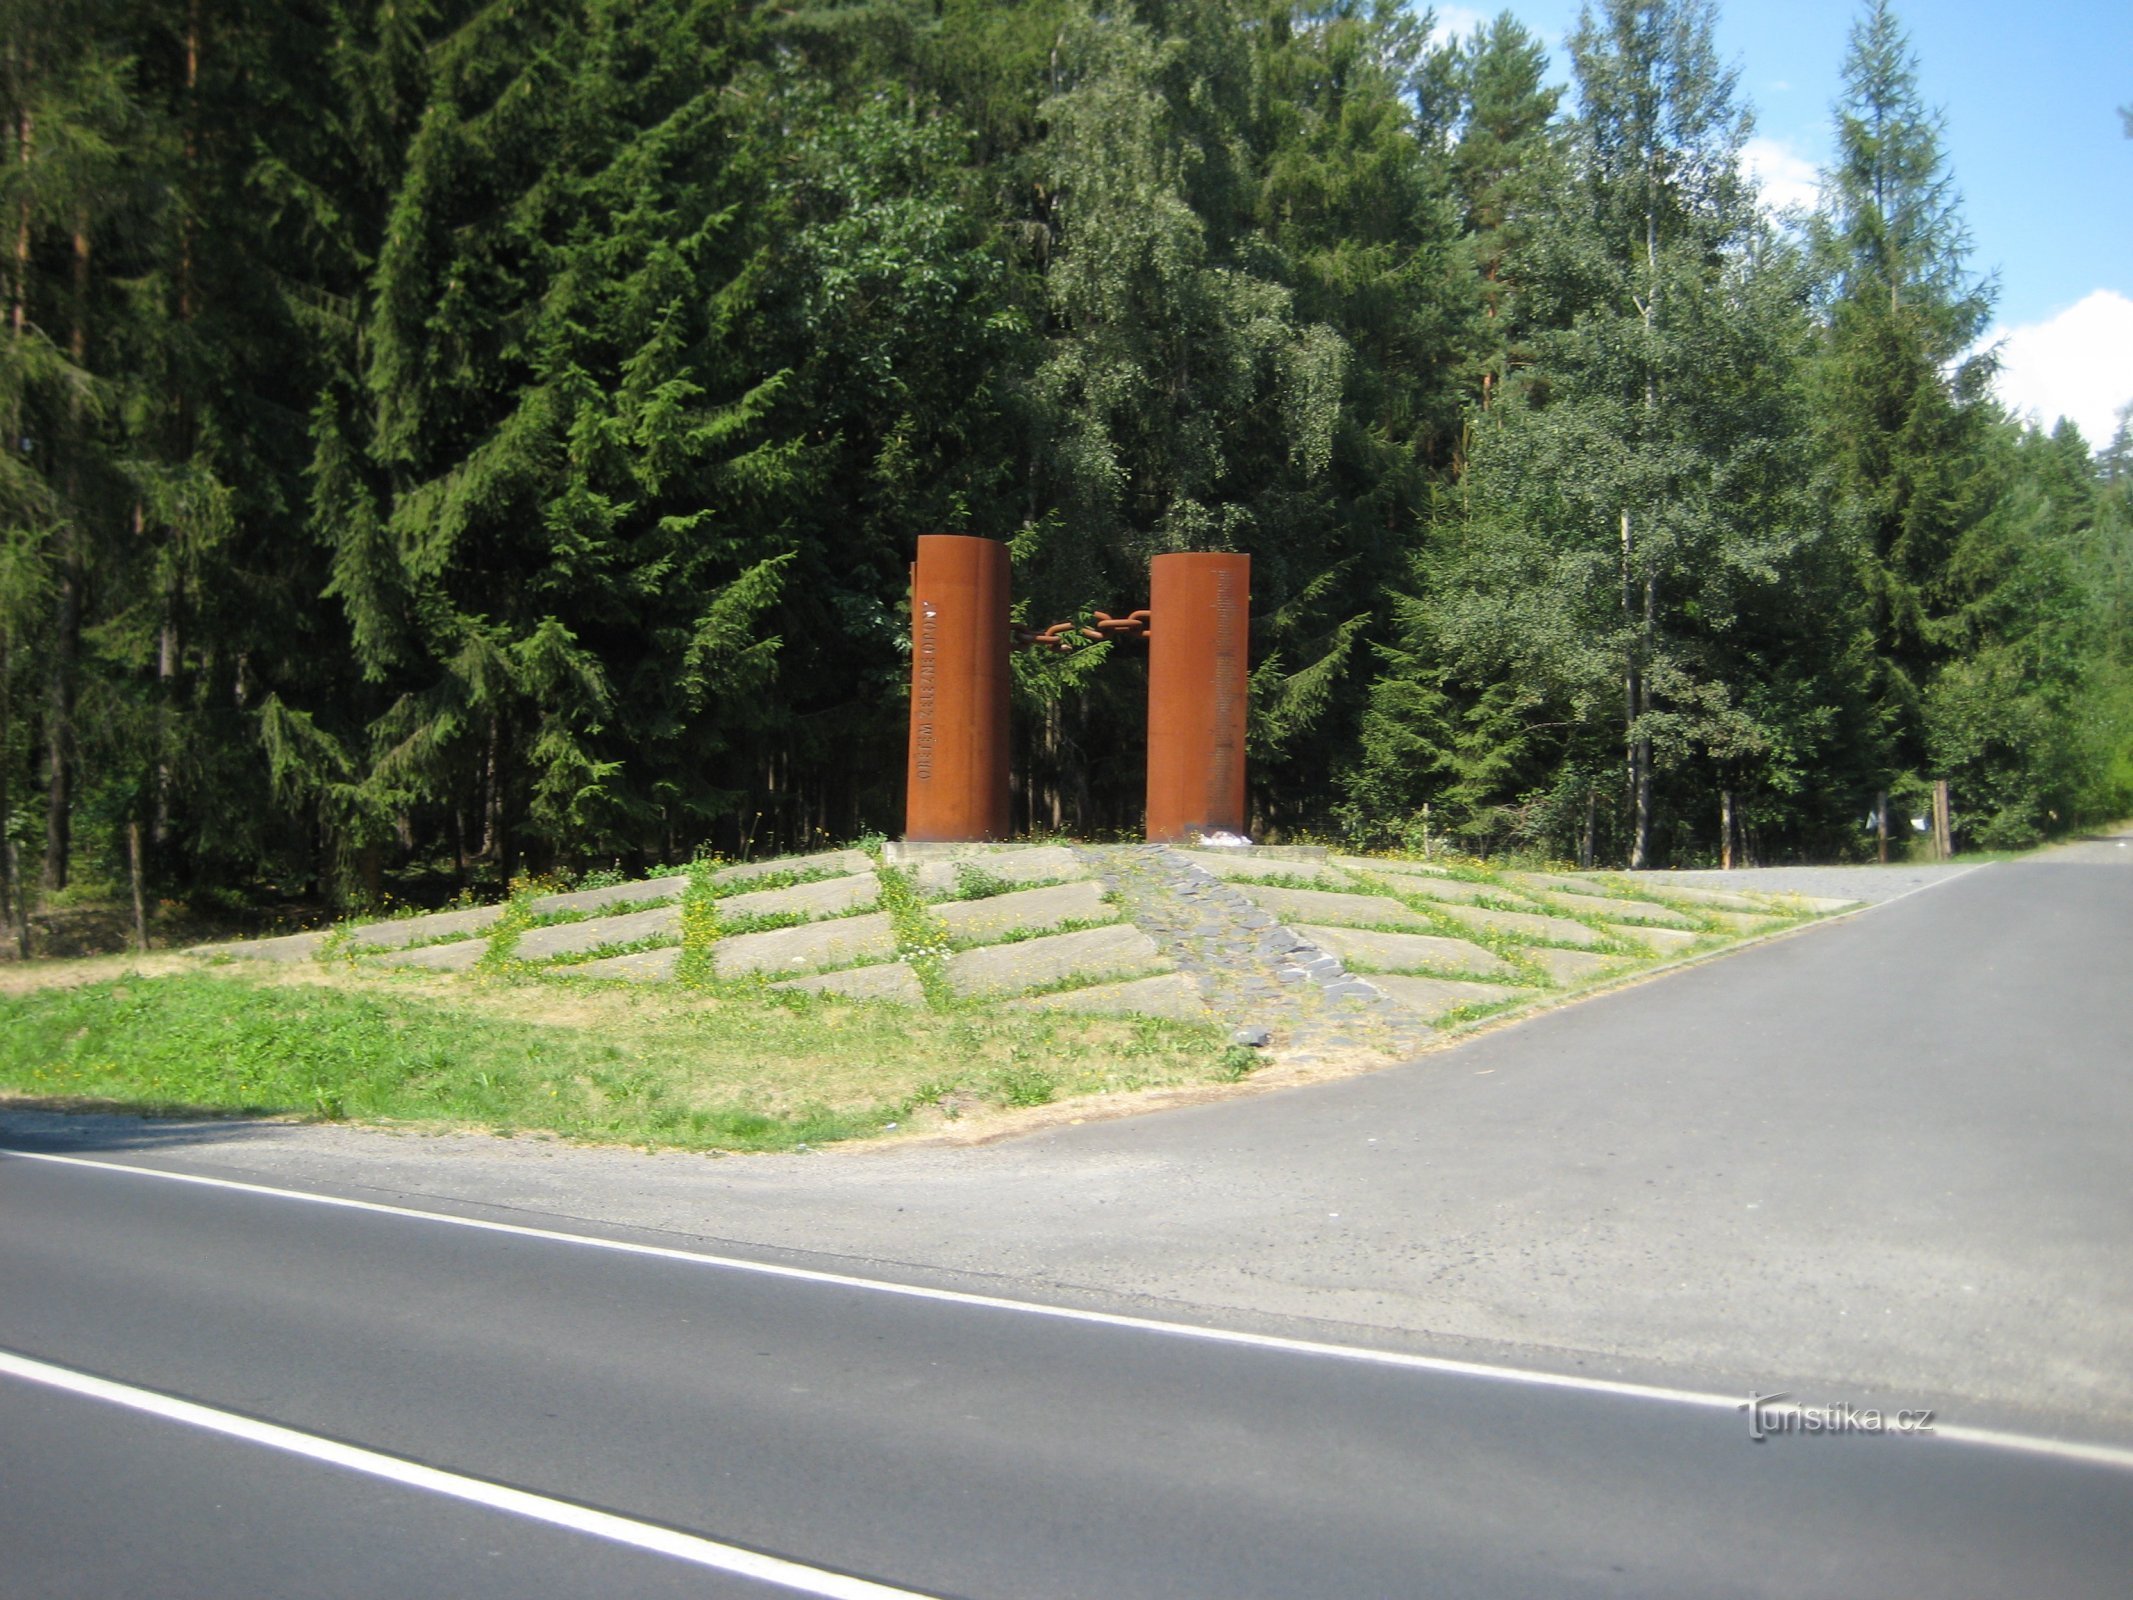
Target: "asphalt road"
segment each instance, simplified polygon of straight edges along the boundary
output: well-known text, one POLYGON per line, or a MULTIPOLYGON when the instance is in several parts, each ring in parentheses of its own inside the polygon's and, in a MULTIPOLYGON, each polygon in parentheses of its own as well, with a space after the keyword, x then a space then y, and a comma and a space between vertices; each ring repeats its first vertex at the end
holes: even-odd
MULTIPOLYGON (((1731 1405, 1555 1389, 1288 1348, 1221 1345, 1167 1332, 465 1229, 447 1223, 15 1159, 0 1162, 0 1343, 12 1351, 197 1404, 922 1593, 970 1596, 2119 1593, 2133 1559, 2133 1471, 1923 1436, 1753 1440, 1731 1405)), ((18 1382, 0 1386, 0 1540, 10 1592, 43 1595, 612 1595, 764 1592, 579 1539, 18 1382)))
MULTIPOLYGON (((0 1157, 0 1351, 625 1519, 920 1593, 948 1595, 2122 1594, 2133 1563, 2133 1307, 2125 1273, 2133 1119, 2133 852, 2113 842, 1961 876, 1855 919, 1611 995, 1371 1077, 972 1149, 728 1163, 315 1132, 6 1119, 0 1144, 406 1206, 431 1217, 0 1157), (1748 1389, 1819 1403, 1934 1408, 1933 1437, 1748 1437, 1748 1389), (451 1223, 447 1215, 721 1256, 727 1265, 451 1223), (1133 1321, 1146 1317, 1278 1336, 1239 1345, 1133 1321), (1521 1382, 1519 1371, 1625 1381, 1618 1391, 1521 1382), (1329 1347, 1421 1354, 1405 1365, 1329 1347)), ((760 1594, 765 1585, 0 1372, 0 1594, 760 1594)))

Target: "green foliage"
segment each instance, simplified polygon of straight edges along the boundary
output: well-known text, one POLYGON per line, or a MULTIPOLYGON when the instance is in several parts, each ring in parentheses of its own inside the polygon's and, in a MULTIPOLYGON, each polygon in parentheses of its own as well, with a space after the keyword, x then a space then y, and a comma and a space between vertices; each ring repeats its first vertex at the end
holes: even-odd
MULTIPOLYGON (((437 873, 491 893, 526 867, 643 870, 710 846, 736 858, 898 827, 912 541, 944 529, 1007 542, 1024 625, 1137 608, 1154 552, 1230 548, 1253 556, 1252 828, 1382 840, 1429 827, 1469 848, 1646 862, 1710 857, 1723 796, 1757 855, 1855 851, 1871 796, 1949 777, 1966 841, 2029 839, 2133 804, 2126 499, 2133 442, 2027 441, 1998 414, 1973 345, 1989 314, 1918 65, 1890 7, 1870 0, 1851 38, 1825 209, 1792 229, 1758 216, 1738 164, 1748 111, 1714 50, 1704 0, 1600 4, 1566 42, 1574 105, 1534 36, 1506 15, 1443 48, 1394 0, 1020 0, 704 6, 685 0, 462 0, 384 8, 19 0, 0 51, 0 555, 0 809, 24 870, 0 866, 0 908, 123 870, 135 825, 158 892, 244 886, 366 908, 437 873)), ((1016 791, 1027 826, 1083 834, 1137 831, 1146 688, 1137 643, 1014 658, 1016 791)))

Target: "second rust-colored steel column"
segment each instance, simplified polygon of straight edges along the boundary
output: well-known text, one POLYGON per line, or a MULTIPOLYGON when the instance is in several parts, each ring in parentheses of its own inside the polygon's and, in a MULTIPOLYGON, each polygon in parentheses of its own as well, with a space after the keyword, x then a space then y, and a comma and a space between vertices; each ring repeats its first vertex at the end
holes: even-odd
POLYGON ((1151 567, 1146 836, 1150 842, 1177 842, 1202 833, 1245 831, 1245 747, 1248 689, 1249 555, 1220 553, 1187 553, 1156 556, 1151 567))
POLYGON ((912 586, 913 664, 905 838, 916 842, 1003 839, 1009 834, 1009 560, 1006 545, 989 539, 955 535, 920 536, 912 586))

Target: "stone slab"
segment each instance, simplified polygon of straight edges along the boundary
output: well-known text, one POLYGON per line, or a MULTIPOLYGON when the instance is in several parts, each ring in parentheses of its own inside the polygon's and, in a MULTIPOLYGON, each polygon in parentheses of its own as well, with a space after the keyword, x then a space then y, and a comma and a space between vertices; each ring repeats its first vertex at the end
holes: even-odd
POLYGON ((392 950, 380 953, 378 958, 397 966, 408 966, 447 972, 465 972, 474 968, 487 953, 487 940, 469 939, 408 950, 392 950))
POLYGON ((1171 847, 1171 853, 1216 877, 1232 881, 1251 881, 1275 876, 1299 879, 1338 887, 1348 881, 1343 874, 1323 861, 1307 857, 1265 856, 1246 851, 1226 851, 1171 847))
POLYGON ((505 908, 499 904, 365 924, 349 931, 348 946, 360 950, 396 948, 449 935, 470 936, 484 931, 501 919, 505 908))
POLYGON ((1503 885, 1450 877, 1430 877, 1407 875, 1393 880, 1401 894, 1439 901, 1469 904, 1485 899, 1510 902, 1515 905, 1528 903, 1530 896, 1503 885))
POLYGON ((606 958, 560 970, 573 977, 592 977, 647 982, 664 982, 673 979, 681 952, 679 947, 666 947, 606 958))
POLYGON ((1366 894, 1245 885, 1242 890, 1253 903, 1291 925, 1301 921, 1341 925, 1378 924, 1425 930, 1434 926, 1427 917, 1390 898, 1366 894))
POLYGON ((1766 898, 1765 908, 1787 916, 1802 912, 1817 915, 1823 915, 1860 906, 1865 902, 1850 899, 1781 894, 1775 894, 1766 898))
POLYGON ((1575 945, 1588 945, 1598 942, 1601 936, 1585 924, 1562 918, 1531 914, 1499 911, 1482 907, 1447 904, 1442 914, 1469 926, 1528 940, 1546 940, 1575 945))
POLYGON ((991 850, 959 857, 918 861, 915 876, 918 889, 927 894, 956 893, 961 886, 960 868, 968 866, 1001 881, 1018 884, 1054 879, 1075 880, 1091 877, 1091 869, 1071 850, 1060 845, 991 850))
POLYGON ((828 993, 855 1000, 881 1000, 913 1005, 923 1004, 924 996, 917 975, 906 962, 889 962, 778 982, 772 988, 828 993))
POLYGON ((1534 946, 1523 953, 1545 971, 1555 983, 1568 985, 1584 982, 1612 969, 1633 965, 1623 959, 1586 951, 1534 946))
POLYGON ((1532 989, 1436 978, 1392 975, 1372 975, 1367 981, 1395 1003, 1426 1021, 1433 1021, 1461 1007, 1530 997, 1539 992, 1532 989))
POLYGON ((876 912, 795 927, 721 938, 711 949, 716 973, 723 979, 760 973, 774 975, 841 966, 893 956, 896 943, 888 914, 876 912))
POLYGON ((1092 880, 1014 892, 977 900, 939 903, 929 908, 946 926, 953 939, 986 942, 1020 931, 1047 928, 1069 920, 1094 921, 1115 920, 1119 913, 1103 899, 1103 886, 1092 880))
POLYGON ((1376 858, 1352 856, 1336 856, 1330 858, 1333 865, 1347 870, 1374 873, 1390 873, 1406 876, 1440 877, 1449 876, 1448 869, 1430 864, 1399 858, 1376 858))
POLYGON ((812 918, 840 915, 877 904, 879 896, 879 881, 870 873, 828 879, 782 888, 749 891, 722 897, 717 903, 719 915, 770 915, 796 913, 812 918))
POLYGON ((637 912, 525 930, 520 936, 512 952, 516 958, 533 961, 586 951, 606 944, 629 943, 656 937, 679 937, 681 925, 681 907, 668 905, 637 912))
POLYGON ((873 867, 872 859, 864 852, 854 849, 839 849, 805 855, 776 858, 758 862, 739 863, 719 869, 711 874, 711 882, 718 887, 747 882, 776 873, 817 871, 846 875, 870 873, 873 867))
POLYGON ((1504 880, 1521 888, 1542 891, 1561 891, 1586 894, 1621 887, 1620 883, 1562 873, 1539 873, 1515 870, 1505 870, 1500 875, 1504 880))
MULTIPOLYGON (((1611 887, 1633 887, 1646 892, 1656 892, 1673 899, 1697 905, 1750 913, 1767 912, 1770 908, 1767 900, 1751 895, 1686 886, 1663 880, 1632 884, 1617 880, 1611 883, 1611 887)), ((1849 904, 1853 902, 1835 902, 1835 904, 1849 904)))
POLYGON ((1615 924, 1608 924, 1609 933, 1626 941, 1638 944, 1655 953, 1665 955, 1675 954, 1695 944, 1699 934, 1676 929, 1615 924))
POLYGON ((1293 930, 1346 963, 1359 962, 1383 972, 1447 971, 1491 976, 1513 974, 1516 969, 1492 952, 1466 941, 1438 936, 1379 932, 1301 923, 1293 930))
POLYGON ((610 906, 626 904, 648 904, 679 900, 686 889, 689 881, 685 875, 672 875, 597 888, 542 896, 530 901, 531 909, 542 914, 567 911, 594 912, 610 906))
POLYGON ((257 939, 214 943, 191 947, 184 953, 198 958, 255 960, 279 963, 292 963, 316 957, 329 935, 322 930, 257 939))
POLYGON ((1027 1009, 1094 1014, 1138 1014, 1183 1021, 1206 1021, 1211 1013, 1196 983, 1182 972, 1027 997, 1013 1003, 1027 1009))
POLYGON ((1544 891, 1538 897, 1542 903, 1583 916, 1592 916, 1616 920, 1638 921, 1668 926, 1693 928, 1698 925, 1697 919, 1682 912, 1649 901, 1617 899, 1594 895, 1544 891))
POLYGON ((1124 973, 1143 973, 1168 967, 1153 939, 1128 923, 961 952, 947 960, 947 982, 957 994, 1013 993, 1081 976, 1112 978, 1124 973))
POLYGON ((1707 920, 1717 923, 1727 931, 1736 935, 1753 934, 1783 925, 1787 918, 1773 913, 1753 915, 1709 909, 1704 914, 1707 920))

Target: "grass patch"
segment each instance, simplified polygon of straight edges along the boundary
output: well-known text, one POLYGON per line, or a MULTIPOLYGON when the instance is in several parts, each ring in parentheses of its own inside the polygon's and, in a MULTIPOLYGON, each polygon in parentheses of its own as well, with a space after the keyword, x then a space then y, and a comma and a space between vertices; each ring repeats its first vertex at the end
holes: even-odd
POLYGON ((674 947, 679 942, 673 933, 648 935, 634 940, 611 941, 579 951, 563 952, 543 959, 538 965, 544 973, 586 965, 602 960, 674 947))
POLYGON ((687 869, 688 882, 681 900, 681 954, 676 962, 675 981, 683 990, 704 991, 717 983, 713 950, 722 930, 718 906, 719 890, 713 880, 714 870, 708 861, 698 858, 687 869))
POLYGON ((1355 890, 1345 883, 1328 879, 1322 879, 1298 873, 1271 870, 1264 872, 1255 871, 1249 875, 1216 875, 1217 881, 1236 887, 1272 887, 1338 893, 1368 892, 1355 890))
MULTIPOLYGON (((722 882, 712 881, 708 891, 716 898, 730 898, 746 893, 765 892, 850 876, 836 869, 817 865, 806 867, 762 871, 722 882)), ((728 869, 707 868, 706 877, 715 880, 719 871, 728 869)))
POLYGON ((1070 933, 1118 925, 1120 918, 1115 916, 1101 919, 1079 918, 1065 918, 1049 924, 1020 926, 997 932, 989 931, 952 938, 952 948, 955 952, 1028 942, 1070 933))
POLYGON ((946 976, 947 959, 954 947, 946 923, 923 902, 913 874, 878 860, 879 908, 888 915, 897 946, 897 957, 909 964, 917 978, 929 1008, 941 1011, 957 1003, 946 976))
POLYGON ((232 967, 37 990, 0 1000, 0 1093, 73 1108, 398 1122, 546 1133, 576 1140, 721 1151, 771 1151, 874 1135, 893 1123, 908 1128, 940 1115, 935 1103, 953 1093, 990 1105, 1031 1105, 1075 1095, 1218 1081, 1226 1075, 1223 1031, 1210 1025, 1003 1011, 965 1004, 946 1014, 740 986, 708 993, 588 983, 438 983, 357 971, 312 978, 232 967))

